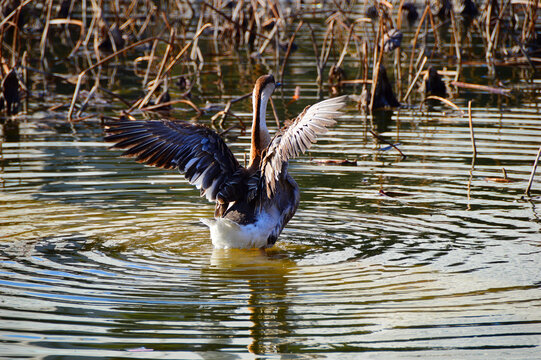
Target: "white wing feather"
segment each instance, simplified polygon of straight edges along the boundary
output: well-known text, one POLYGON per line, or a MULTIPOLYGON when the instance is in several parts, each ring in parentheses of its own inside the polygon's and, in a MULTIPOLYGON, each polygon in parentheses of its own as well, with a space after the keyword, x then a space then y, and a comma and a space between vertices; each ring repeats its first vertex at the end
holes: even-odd
POLYGON ((305 152, 311 145, 317 141, 317 136, 321 135, 327 132, 327 127, 334 125, 337 122, 333 119, 343 114, 339 111, 345 104, 347 100, 347 95, 334 98, 328 99, 315 104, 305 109, 289 127, 283 132, 274 137, 261 164, 261 173, 267 189, 267 196, 271 196, 274 191, 276 182, 279 178, 284 166, 289 159, 296 157, 305 152))

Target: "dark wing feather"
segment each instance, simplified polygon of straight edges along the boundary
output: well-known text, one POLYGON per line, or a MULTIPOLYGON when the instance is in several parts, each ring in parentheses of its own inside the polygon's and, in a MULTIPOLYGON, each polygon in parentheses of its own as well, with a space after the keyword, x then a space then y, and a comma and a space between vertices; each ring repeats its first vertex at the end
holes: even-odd
POLYGON ((305 109, 289 127, 283 132, 275 136, 269 145, 260 167, 262 176, 262 180, 266 189, 266 194, 270 198, 274 192, 276 183, 286 167, 289 159, 296 157, 305 152, 317 140, 317 136, 323 134, 327 131, 327 127, 335 124, 334 118, 341 115, 340 109, 345 105, 348 96, 341 96, 334 98, 328 99, 315 104, 305 109))
POLYGON ((125 119, 121 119, 107 124, 105 141, 116 143, 111 147, 125 149, 123 156, 135 157, 136 161, 150 165, 167 169, 177 169, 184 174, 187 180, 201 190, 201 196, 205 195, 209 201, 215 201, 217 195, 231 176, 241 168, 233 154, 218 134, 206 127, 199 125, 182 122, 168 121, 132 121, 125 119))

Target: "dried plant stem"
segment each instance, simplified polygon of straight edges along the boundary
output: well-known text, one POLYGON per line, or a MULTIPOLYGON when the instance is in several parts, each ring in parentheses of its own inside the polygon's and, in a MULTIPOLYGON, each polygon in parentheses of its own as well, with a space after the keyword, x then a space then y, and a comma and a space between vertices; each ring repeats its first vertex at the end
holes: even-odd
POLYGON ((141 108, 141 111, 145 111, 158 110, 161 108, 180 103, 183 103, 188 105, 196 111, 199 116, 203 114, 203 111, 198 108, 192 101, 185 99, 177 99, 179 100, 174 100, 162 103, 156 104, 146 107, 141 108))
POLYGON ((3 21, 0 21, 0 28, 1 28, 14 16, 26 5, 35 0, 25 0, 24 2, 19 5, 10 13, 1 20, 3 21))
POLYGON ((278 129, 280 129, 280 121, 275 107, 274 102, 272 98, 270 98, 270 102, 273 113, 273 115, 275 119, 276 123, 278 129))
MULTIPOLYGON (((172 50, 174 41, 174 30, 171 30, 170 34, 170 38, 164 55, 157 74, 155 79, 153 81, 151 87, 143 98, 138 101, 132 106, 128 112, 132 110, 136 107, 141 109, 147 105, 150 98, 160 85, 161 83, 160 79, 163 73, 164 68, 167 60, 172 50)), ((182 53, 187 50, 190 44, 187 44, 181 52, 182 53)))
POLYGON ((101 65, 105 63, 119 54, 127 51, 142 44, 146 43, 151 41, 158 40, 164 41, 165 40, 153 37, 152 38, 148 38, 137 42, 126 47, 102 59, 96 63, 84 70, 79 74, 69 110, 68 113, 68 120, 71 121, 76 102, 80 89, 81 84, 84 77, 88 72, 101 65))
POLYGON ((221 111, 212 116, 211 120, 213 125, 214 125, 217 118, 221 116, 220 123, 219 121, 219 126, 222 127, 228 115, 232 115, 238 119, 241 125, 242 129, 245 129, 245 126, 241 118, 230 112, 230 111, 232 104, 250 97, 252 96, 252 93, 250 92, 229 101, 228 102, 224 110, 221 111))
POLYGON ((203 2, 203 7, 207 7, 209 8, 221 16, 229 22, 235 25, 238 29, 242 29, 246 31, 251 33, 256 36, 265 39, 267 39, 267 37, 257 32, 252 30, 249 28, 243 29, 243 27, 236 21, 221 11, 217 9, 213 6, 206 2, 203 2))
POLYGON ((400 0, 400 1, 398 9, 397 19, 396 26, 397 29, 401 29, 402 19, 402 8, 405 1, 406 0, 400 0))
POLYGON ((410 78, 412 77, 413 67, 413 62, 417 41, 418 37, 421 30, 422 25, 430 9, 429 5, 427 5, 422 15, 413 40, 412 46, 412 50, 410 58, 409 68, 408 71, 410 78))
POLYGON ((528 196, 530 196, 530 192, 536 170, 539 160, 541 156, 541 147, 540 147, 537 154, 534 164, 532 168, 531 174, 529 180, 528 185, 526 189, 525 194, 528 196))
POLYGON ((460 39, 458 33, 458 31, 456 25, 455 16, 453 11, 451 11, 450 14, 452 27, 455 49, 457 60, 457 72, 456 79, 454 80, 458 80, 459 75, 461 66, 461 58, 460 43, 459 45, 460 39))
POLYGON ((511 90, 511 89, 492 87, 490 86, 474 84, 456 81, 451 81, 450 84, 457 87, 465 88, 475 90, 484 91, 496 94, 503 95, 508 95, 508 94, 511 90))
POLYGON ((410 84, 406 93, 403 99, 403 101, 406 101, 410 94, 425 65, 427 61, 427 58, 428 57, 424 56, 421 64, 414 78, 410 84))
POLYGON ((472 145, 473 156, 473 160, 475 160, 477 156, 477 152, 475 138, 473 125, 471 109, 471 105, 472 101, 470 100, 468 103, 468 116, 469 122, 470 134, 472 145))
POLYGON ((389 145, 399 152, 402 157, 403 160, 407 158, 407 157, 397 146, 390 142, 385 139, 373 131, 369 129, 368 131, 377 139, 380 141, 389 145))
POLYGON ((317 44, 315 39, 314 32, 310 24, 306 23, 308 27, 310 32, 310 36, 313 48, 315 60, 317 74, 317 78, 316 81, 318 85, 318 89, 322 87, 322 74, 323 70, 320 63, 318 52, 317 44))
POLYGON ((47 5, 47 12, 45 25, 40 43, 40 48, 41 54, 40 61, 44 61, 45 50, 47 39, 48 30, 50 25, 50 20, 53 2, 53 0, 48 0, 47 5))
POLYGON ((282 65, 280 71, 280 81, 283 81, 284 73, 287 62, 288 59, 293 45, 293 43, 298 32, 302 26, 303 25, 303 21, 301 20, 298 25, 290 39, 288 45, 286 52, 283 59, 282 65))
POLYGON ((373 75, 372 80, 371 93, 369 107, 370 112, 374 111, 373 110, 374 99, 377 86, 379 73, 379 69, 381 62, 384 50, 383 49, 383 20, 384 19, 380 18, 379 26, 378 28, 378 32, 374 46, 374 58, 373 75), (381 43, 381 46, 378 45, 381 43))
POLYGON ((431 100, 437 100, 443 103, 448 105, 461 113, 462 117, 464 115, 464 111, 461 109, 455 104, 449 100, 438 96, 432 95, 428 96, 421 102, 419 108, 423 108, 422 107, 426 101, 431 100))
POLYGON ((143 79, 143 87, 144 89, 147 85, 151 67, 154 60, 154 56, 155 52, 158 42, 156 39, 153 43, 150 54, 149 58, 147 61, 147 67, 144 78, 143 79))
POLYGON ((437 34, 434 18, 432 11, 428 11, 428 15, 432 30, 434 37, 434 46, 435 48, 439 48, 440 41, 439 39, 438 32, 437 34))

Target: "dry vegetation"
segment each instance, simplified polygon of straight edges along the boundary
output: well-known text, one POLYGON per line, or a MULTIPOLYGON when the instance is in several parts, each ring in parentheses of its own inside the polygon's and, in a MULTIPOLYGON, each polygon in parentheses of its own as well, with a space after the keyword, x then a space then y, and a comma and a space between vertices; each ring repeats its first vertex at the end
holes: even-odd
MULTIPOLYGON (((316 76, 313 80, 321 92, 328 89, 331 95, 348 92, 357 102, 359 110, 368 113, 377 108, 394 108, 406 103, 419 106, 436 101, 465 113, 451 101, 459 89, 464 88, 504 95, 511 90, 496 83, 489 86, 469 83, 462 80, 462 68, 465 63, 483 63, 493 75, 497 66, 522 66, 532 78, 541 59, 541 29, 537 22, 539 0, 489 0, 477 4, 469 0, 438 0, 427 2, 393 1, 356 2, 344 0, 318 2, 285 2, 258 0, 222 1, 81 0, 7 0, 2 3, 0 62, 1 89, 0 108, 4 115, 3 122, 10 122, 31 102, 40 102, 40 95, 32 81, 54 78, 71 85, 71 101, 55 105, 54 109, 66 108, 66 119, 72 122, 100 116, 91 107, 98 99, 112 103, 126 116, 158 110, 181 108, 197 116, 208 112, 221 126, 227 117, 238 119, 236 126, 244 128, 244 122, 232 112, 232 105, 250 97, 245 94, 212 108, 198 102, 191 97, 194 84, 200 83, 205 63, 218 54, 235 52, 255 67, 261 63, 286 82, 292 53, 298 46, 295 40, 302 36, 312 48, 303 50, 312 53, 316 76), (120 67, 132 70, 141 90, 136 98, 111 85, 120 67), (52 72, 50 61, 64 64, 65 73, 52 72), (448 69, 437 69, 432 64, 443 57, 448 65, 448 69), (412 92, 419 89, 424 93, 420 99, 412 100, 412 92), (169 90, 172 84, 182 91, 173 98, 169 90), (414 35, 403 42, 403 31, 407 28, 414 35), (484 51, 473 51, 473 41, 483 41, 475 47, 484 51)), ((219 87, 223 87, 221 68, 218 61, 215 70, 219 87)), ((291 101, 300 97, 298 91, 291 101)))

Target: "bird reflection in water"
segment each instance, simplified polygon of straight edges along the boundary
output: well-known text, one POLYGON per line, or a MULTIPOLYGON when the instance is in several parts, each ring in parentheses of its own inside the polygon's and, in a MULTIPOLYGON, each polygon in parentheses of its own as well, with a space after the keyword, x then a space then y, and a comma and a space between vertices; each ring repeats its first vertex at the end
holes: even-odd
POLYGON ((219 249, 215 248, 212 253, 211 260, 211 268, 226 272, 229 279, 228 283, 238 286, 239 281, 247 284, 249 289, 246 307, 251 325, 249 329, 249 335, 252 341, 246 346, 250 353, 257 354, 273 354, 287 352, 287 347, 291 345, 289 339, 292 334, 292 326, 287 321, 291 301, 285 298, 290 297, 291 287, 288 283, 289 274, 295 270, 297 264, 287 257, 286 253, 278 249, 268 250, 219 249))

